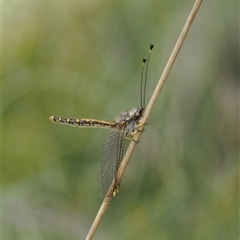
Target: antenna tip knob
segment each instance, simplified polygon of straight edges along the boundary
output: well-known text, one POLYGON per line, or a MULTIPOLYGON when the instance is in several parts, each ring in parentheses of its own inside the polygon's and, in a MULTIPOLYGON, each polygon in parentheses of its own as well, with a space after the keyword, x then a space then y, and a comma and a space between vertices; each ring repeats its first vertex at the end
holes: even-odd
POLYGON ((152 50, 154 46, 154 44, 150 44, 150 50, 152 50))
POLYGON ((145 57, 143 57, 143 62, 144 64, 147 60, 147 58, 145 57))

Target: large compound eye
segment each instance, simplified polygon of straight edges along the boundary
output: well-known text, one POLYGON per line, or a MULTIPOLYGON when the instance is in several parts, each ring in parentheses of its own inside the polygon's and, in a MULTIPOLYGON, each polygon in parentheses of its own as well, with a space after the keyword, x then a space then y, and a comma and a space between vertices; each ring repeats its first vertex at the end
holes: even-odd
POLYGON ((142 108, 138 108, 134 114, 135 117, 138 118, 142 116, 142 113, 143 109, 142 108))
POLYGON ((139 117, 140 115, 139 111, 135 112, 135 117, 139 117))
POLYGON ((135 117, 140 117, 141 115, 141 108, 138 108, 135 113, 135 115, 134 113, 135 117))

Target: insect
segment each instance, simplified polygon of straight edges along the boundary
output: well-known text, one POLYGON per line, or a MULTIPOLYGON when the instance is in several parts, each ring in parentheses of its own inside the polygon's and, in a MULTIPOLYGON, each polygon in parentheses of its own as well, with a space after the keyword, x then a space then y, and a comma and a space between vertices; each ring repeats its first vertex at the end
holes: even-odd
POLYGON ((106 139, 104 144, 102 156, 99 164, 98 171, 98 184, 101 200, 109 201, 115 197, 119 190, 120 185, 119 168, 123 158, 125 151, 125 139, 128 139, 137 142, 134 138, 134 135, 139 131, 139 127, 143 125, 141 121, 142 119, 145 107, 145 96, 148 67, 151 52, 154 46, 153 44, 150 44, 150 50, 148 55, 148 59, 144 57, 143 62, 141 74, 141 84, 140 91, 141 107, 132 109, 121 114, 116 118, 116 121, 111 122, 100 120, 85 118, 66 118, 54 116, 50 116, 50 120, 55 123, 65 124, 66 125, 80 127, 98 128, 102 128, 111 129, 106 139), (147 63, 146 70, 144 68, 146 61, 147 63))

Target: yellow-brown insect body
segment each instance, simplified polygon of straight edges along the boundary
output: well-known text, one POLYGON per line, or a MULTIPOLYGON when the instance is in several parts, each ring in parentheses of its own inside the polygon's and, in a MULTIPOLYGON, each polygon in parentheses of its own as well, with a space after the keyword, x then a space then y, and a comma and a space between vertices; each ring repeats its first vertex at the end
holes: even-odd
POLYGON ((127 111, 123 113, 117 117, 116 122, 117 126, 119 124, 124 125, 125 129, 125 134, 126 136, 130 136, 130 139, 138 130, 138 129, 141 124, 141 120, 143 115, 144 109, 145 108, 134 108, 131 110, 127 111))

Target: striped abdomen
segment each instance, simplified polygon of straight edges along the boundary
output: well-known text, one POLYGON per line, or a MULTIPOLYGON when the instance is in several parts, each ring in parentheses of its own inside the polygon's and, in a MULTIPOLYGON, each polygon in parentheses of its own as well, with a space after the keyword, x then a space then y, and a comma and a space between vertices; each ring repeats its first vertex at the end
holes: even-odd
POLYGON ((116 123, 93 119, 83 118, 84 119, 78 118, 74 119, 70 118, 64 118, 55 116, 51 116, 50 119, 52 122, 57 123, 73 126, 82 127, 102 128, 112 128, 116 126, 116 123))

